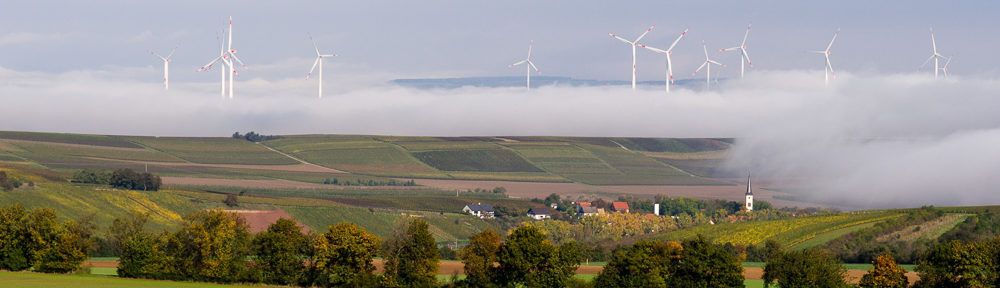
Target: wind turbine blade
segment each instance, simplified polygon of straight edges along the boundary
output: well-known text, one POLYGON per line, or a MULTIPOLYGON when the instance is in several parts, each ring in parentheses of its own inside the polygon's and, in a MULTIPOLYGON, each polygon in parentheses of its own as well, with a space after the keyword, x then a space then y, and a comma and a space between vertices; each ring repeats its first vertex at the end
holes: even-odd
POLYGON ((741 43, 741 47, 745 47, 745 43, 748 37, 748 35, 750 31, 751 25, 752 27, 752 21, 748 26, 744 37, 741 43))
POLYGON ((217 62, 222 59, 222 56, 219 56, 207 64, 202 66, 199 70, 196 70, 199 72, 204 71, 209 69, 217 62))
POLYGON ((668 48, 667 51, 671 51, 685 35, 689 30, 691 28, 689 27, 682 32, 668 48))
POLYGON ((150 53, 155 56, 165 61, 166 61, 167 58, 162 56, 154 51, 152 50, 150 50, 150 53))
POLYGON ((704 63, 697 69, 692 74, 693 77, 695 75, 708 64, 707 60, 706 62, 702 62, 704 63))
POLYGON ((309 79, 311 75, 315 69, 318 65, 322 58, 321 57, 317 57, 312 66, 312 67, 307 74, 306 79, 309 79))
POLYGON ((920 65, 919 69, 918 67, 918 71, 922 71, 924 68, 929 62, 931 60, 935 57, 936 57, 936 55, 932 55, 924 61, 922 65, 920 65))
POLYGON ((707 45, 705 41, 703 40, 702 42, 703 46, 703 50, 705 55, 706 60, 709 59, 707 52, 707 45))
POLYGON ((528 59, 530 59, 533 43, 533 40, 530 40, 529 43, 528 55, 528 59))
POLYGON ((834 37, 831 40, 827 48, 826 47, 826 51, 830 51, 831 48, 838 35, 839 35, 840 30, 838 27, 838 29, 835 33, 834 37))
POLYGON ((632 42, 637 43, 652 30, 655 26, 654 24, 653 26, 651 26, 642 34, 634 41, 632 42))
POLYGON ((669 53, 665 50, 664 50, 652 47, 644 45, 639 45, 642 47, 655 52, 666 54, 669 53))
POLYGON ((807 51, 810 53, 825 54, 826 54, 826 51, 817 51, 813 50, 815 51, 807 51))
POLYGON ((339 54, 328 54, 324 55, 318 55, 321 57, 332 57, 339 56, 339 54))
POLYGON ((527 62, 536 72, 540 74, 540 70, 534 65, 532 61, 528 60, 527 62))
POLYGON ((166 59, 172 58, 171 57, 179 46, 180 45, 176 46, 175 46, 166 57, 162 57, 166 59))
POLYGON ((743 51, 742 55, 745 60, 748 64, 751 69, 753 69, 753 65, 752 62, 749 57, 747 52, 745 50, 741 50, 743 51))
POLYGON ((930 31, 932 42, 932 46, 934 54, 937 55, 938 52, 937 52, 935 39, 933 29, 931 26, 930 31))
POLYGON ((630 41, 618 36, 611 33, 609 33, 610 36, 619 40, 625 43, 630 45, 634 45, 634 43, 630 41))
POLYGON ((509 68, 523 64, 527 62, 529 60, 522 60, 520 61, 519 61, 515 63, 508 65, 508 69, 509 68))
POLYGON ((310 33, 307 33, 308 37, 312 43, 314 47, 315 51, 318 56, 321 56, 320 52, 317 45, 316 44, 312 37, 310 33))
POLYGON ((231 58, 233 59, 241 65, 243 69, 248 69, 247 67, 235 54, 231 53, 230 54, 231 58))
POLYGON ((829 57, 827 55, 826 59, 827 67, 830 71, 831 75, 835 75, 834 70, 830 61, 829 57))
POLYGON ((724 49, 720 49, 720 52, 726 52, 740 49, 742 47, 737 46, 737 47, 726 48, 724 49))
POLYGON ((721 66, 725 66, 725 65, 718 62, 714 60, 707 60, 707 62, 721 66))

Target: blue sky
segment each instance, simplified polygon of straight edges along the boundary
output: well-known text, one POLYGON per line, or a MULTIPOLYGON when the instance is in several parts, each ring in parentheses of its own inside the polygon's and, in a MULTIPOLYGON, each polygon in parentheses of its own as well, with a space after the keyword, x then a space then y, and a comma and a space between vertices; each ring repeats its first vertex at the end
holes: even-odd
MULTIPOLYGON (((686 78, 701 61, 700 41, 706 39, 713 57, 730 66, 722 74, 736 76, 737 55, 716 53, 717 49, 736 45, 749 21, 754 23, 747 46, 758 70, 822 70, 822 57, 804 52, 823 48, 838 27, 843 31, 833 49, 833 65, 837 70, 894 73, 913 72, 930 53, 928 26, 934 25, 942 54, 956 56, 950 71, 958 75, 998 74, 991 47, 1000 47, 997 37, 1000 6, 996 1, 625 1, 349 1, 341 3, 333 1, 15 1, 0 12, 0 67, 20 71, 60 72, 103 68, 108 66, 143 67, 159 65, 147 50, 165 51, 177 44, 181 45, 174 58, 174 80, 213 81, 192 72, 216 55, 215 36, 231 13, 234 18, 234 45, 250 67, 243 76, 273 79, 303 77, 313 54, 305 33, 312 33, 321 47, 343 55, 328 62, 328 73, 388 73, 386 77, 443 77, 520 75, 521 69, 506 69, 506 65, 523 58, 528 40, 535 40, 534 60, 545 75, 621 81, 629 78, 630 48, 606 35, 611 32, 633 38, 650 25, 658 25, 642 42, 655 46, 665 47, 688 25, 691 31, 675 50, 675 75, 686 78), (296 59, 306 62, 302 67, 291 67, 296 59)), ((662 80, 664 60, 655 53, 639 51, 639 80, 662 80)))

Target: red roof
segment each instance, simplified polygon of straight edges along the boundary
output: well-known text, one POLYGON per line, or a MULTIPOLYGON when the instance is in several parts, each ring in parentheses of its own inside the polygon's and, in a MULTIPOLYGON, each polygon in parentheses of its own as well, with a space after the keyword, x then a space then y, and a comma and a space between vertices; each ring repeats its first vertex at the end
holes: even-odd
POLYGON ((613 202, 612 204, 612 208, 616 211, 622 211, 630 209, 627 203, 628 202, 613 202))
POLYGON ((575 203, 581 207, 591 207, 592 205, 592 203, 590 202, 577 202, 575 203))

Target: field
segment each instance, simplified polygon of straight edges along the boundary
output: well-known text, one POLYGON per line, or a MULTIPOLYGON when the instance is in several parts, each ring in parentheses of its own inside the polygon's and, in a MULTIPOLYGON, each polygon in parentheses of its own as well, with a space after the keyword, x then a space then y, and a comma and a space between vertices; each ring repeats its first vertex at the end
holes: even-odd
POLYGON ((14 272, 0 271, 0 283, 3 283, 3 287, 16 288, 26 288, 69 287, 81 288, 100 287, 135 287, 139 288, 144 287, 154 288, 207 287, 266 287, 259 285, 226 285, 206 283, 164 281, 152 280, 125 279, 116 277, 68 275, 48 274, 25 272, 14 272))
POLYGON ((467 150, 438 150, 419 152, 411 152, 416 158, 429 165, 443 171, 465 171, 488 172, 542 172, 542 171, 513 152, 503 149, 479 149, 467 150))
POLYGON ((697 235, 702 235, 714 243, 722 244, 727 243, 746 245, 757 245, 762 243, 766 240, 772 239, 789 247, 794 247, 798 245, 825 233, 864 224, 883 221, 905 215, 900 212, 877 212, 875 213, 846 213, 793 218, 778 220, 756 221, 736 223, 722 223, 714 225, 704 225, 682 230, 678 230, 654 237, 661 240, 680 240, 693 238, 697 235))
POLYGON ((254 143, 242 139, 226 138, 186 138, 164 137, 130 137, 129 140, 149 148, 166 153, 189 162, 209 164, 242 164, 265 165, 284 165, 299 164, 299 162, 254 143))

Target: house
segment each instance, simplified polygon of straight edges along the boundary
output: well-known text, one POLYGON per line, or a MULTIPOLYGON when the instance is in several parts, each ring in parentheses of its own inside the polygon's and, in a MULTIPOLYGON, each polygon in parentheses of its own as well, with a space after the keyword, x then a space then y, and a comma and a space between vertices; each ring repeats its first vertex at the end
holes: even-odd
POLYGON ((582 217, 593 215, 597 215, 605 213, 603 208, 589 207, 590 206, 586 207, 580 207, 579 211, 579 215, 582 217))
POLYGON ((476 203, 478 204, 469 204, 465 206, 462 210, 463 212, 477 216, 480 218, 494 218, 494 210, 492 206, 487 204, 476 203))
POLYGON ((550 214, 548 208, 542 207, 533 207, 535 208, 530 208, 528 212, 527 211, 527 216, 532 218, 536 220, 543 220, 547 218, 550 218, 550 214))
POLYGON ((617 201, 612 203, 612 211, 616 212, 620 212, 629 213, 629 207, 627 202, 619 202, 617 201))

